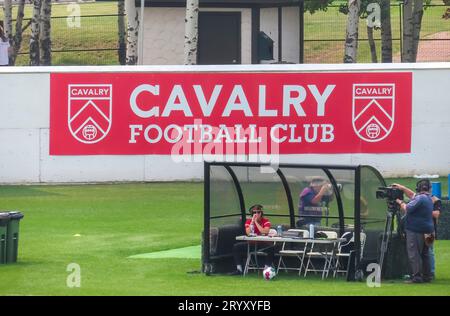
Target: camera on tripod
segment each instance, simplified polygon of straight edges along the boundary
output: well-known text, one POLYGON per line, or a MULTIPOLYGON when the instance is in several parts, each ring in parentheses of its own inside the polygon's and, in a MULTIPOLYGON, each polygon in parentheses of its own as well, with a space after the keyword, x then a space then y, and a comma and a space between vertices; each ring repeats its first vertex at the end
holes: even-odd
POLYGON ((398 210, 398 206, 396 202, 397 199, 403 200, 404 196, 403 191, 398 188, 390 186, 391 187, 379 187, 377 191, 376 192, 376 198, 379 199, 386 199, 388 204, 389 208, 390 211, 394 211, 398 210))
POLYGON ((379 187, 377 191, 376 192, 376 198, 379 199, 386 199, 389 201, 396 201, 396 199, 398 199, 403 200, 404 196, 403 191, 398 188, 394 187, 379 187))

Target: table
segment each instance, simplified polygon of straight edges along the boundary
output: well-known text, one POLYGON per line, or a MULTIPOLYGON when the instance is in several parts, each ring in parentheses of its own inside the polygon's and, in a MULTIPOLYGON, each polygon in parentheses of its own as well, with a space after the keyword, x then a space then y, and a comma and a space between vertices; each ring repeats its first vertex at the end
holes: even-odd
MULTIPOLYGON (((336 250, 339 244, 339 243, 347 241, 345 238, 330 239, 321 239, 301 238, 285 237, 275 236, 273 237, 261 235, 257 236, 251 236, 243 235, 235 237, 237 241, 247 241, 247 258, 246 263, 243 274, 247 275, 252 256, 257 256, 257 250, 258 252, 257 243, 259 242, 272 243, 287 243, 285 242, 294 243, 304 243, 307 245, 311 244, 310 252, 308 253, 313 253, 314 245, 331 245, 331 252, 327 252, 321 253, 325 260, 325 265, 322 274, 322 280, 326 274, 327 278, 331 267, 331 262, 335 259, 336 250), (252 249, 251 245, 254 245, 253 249, 252 249)), ((305 277, 308 270, 306 268, 305 277)))

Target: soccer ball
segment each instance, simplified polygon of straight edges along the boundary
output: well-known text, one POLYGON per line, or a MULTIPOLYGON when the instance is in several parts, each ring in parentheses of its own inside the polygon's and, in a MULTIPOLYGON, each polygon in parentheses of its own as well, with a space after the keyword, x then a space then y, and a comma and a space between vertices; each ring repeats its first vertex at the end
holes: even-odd
POLYGON ((273 279, 276 275, 276 272, 274 268, 272 267, 268 267, 264 269, 263 273, 263 277, 265 280, 269 280, 273 279))

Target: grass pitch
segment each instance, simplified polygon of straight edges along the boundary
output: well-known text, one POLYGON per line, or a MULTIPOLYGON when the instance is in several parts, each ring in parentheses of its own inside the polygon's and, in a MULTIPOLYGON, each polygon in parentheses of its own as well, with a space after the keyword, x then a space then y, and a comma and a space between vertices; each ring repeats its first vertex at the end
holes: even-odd
MULTIPOLYGON (((19 263, 9 265, 0 265, 0 295, 190 295, 194 296, 211 295, 249 295, 249 287, 253 295, 450 295, 450 241, 437 241, 435 250, 437 261, 437 279, 433 284, 405 285, 400 281, 386 282, 379 288, 370 288, 364 283, 348 283, 341 278, 324 280, 314 276, 305 278, 282 273, 270 282, 264 281, 260 275, 252 274, 247 277, 207 276, 194 272, 200 270, 200 260, 183 258, 139 259, 127 258, 133 255, 200 245, 203 220, 203 183, 149 183, 144 184, 84 185, 56 186, 0 186, 1 209, 22 211, 25 215, 20 227, 19 263), (70 274, 66 269, 70 263, 77 263, 81 269, 81 288, 68 288, 66 281, 70 274)), ((388 182, 399 182, 412 186, 414 179, 396 179, 388 182)))

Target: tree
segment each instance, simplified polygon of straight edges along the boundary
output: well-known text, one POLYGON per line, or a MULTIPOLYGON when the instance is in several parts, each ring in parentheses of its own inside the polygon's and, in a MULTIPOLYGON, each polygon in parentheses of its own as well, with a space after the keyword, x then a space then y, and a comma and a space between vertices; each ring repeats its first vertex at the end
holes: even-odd
POLYGON ((417 58, 418 48, 420 38, 421 24, 423 16, 424 10, 423 4, 423 0, 414 0, 413 17, 413 35, 412 48, 411 52, 412 54, 411 58, 411 62, 416 62, 417 58))
POLYGON ((12 1, 10 0, 4 0, 3 10, 4 12, 4 24, 3 26, 6 38, 9 40, 10 44, 12 44, 12 17, 12 1))
POLYGON ((184 44, 184 65, 192 65, 197 63, 197 55, 198 33, 198 20, 199 4, 199 0, 187 0, 186 3, 185 31, 184 44))
POLYGON ((52 5, 51 0, 42 0, 41 6, 41 10, 39 28, 39 37, 40 59, 40 65, 48 66, 51 65, 51 13, 52 5))
POLYGON ((345 45, 344 63, 357 63, 358 34, 359 19, 360 7, 360 0, 348 0, 348 14, 345 45))
MULTIPOLYGON (((391 25, 390 4, 390 0, 361 0, 360 9, 360 19, 367 19, 367 30, 368 42, 370 49, 372 62, 377 63, 378 61, 377 50, 376 43, 374 39, 374 30, 379 30, 381 27, 381 36, 382 42, 381 46, 382 52, 382 62, 387 63, 392 62, 392 34, 391 25)), ((347 15, 349 10, 347 4, 343 4, 339 7, 339 11, 347 15)))
POLYGON ((431 0, 410 0, 406 0, 404 4, 403 27, 403 45, 402 62, 416 62, 417 58, 418 48, 420 37, 421 26, 424 10, 431 2, 431 0))
POLYGON ((127 38, 126 61, 126 65, 136 65, 138 61, 138 45, 139 23, 140 23, 138 11, 136 9, 134 0, 125 0, 125 10, 127 18, 127 38))
POLYGON ((25 30, 30 26, 31 22, 30 20, 23 28, 22 26, 24 15, 25 0, 19 0, 18 5, 17 11, 17 15, 15 29, 15 33, 12 46, 14 48, 10 57, 10 65, 15 65, 16 59, 21 47, 22 42, 23 38, 22 35, 25 30))
POLYGON ((373 63, 378 63, 378 58, 376 48, 376 44, 373 35, 373 29, 375 28, 368 25, 367 24, 367 29, 368 39, 371 55, 372 64, 373 63))
POLYGON ((118 57, 120 65, 125 65, 126 63, 126 38, 125 17, 125 7, 124 0, 119 0, 118 3, 118 53, 118 57))
POLYGON ((24 12, 25 0, 17 0, 17 14, 15 28, 15 32, 13 32, 12 23, 12 4, 11 0, 5 0, 3 8, 4 12, 4 27, 6 35, 9 40, 12 49, 9 60, 10 65, 14 65, 16 60, 17 55, 20 49, 22 41, 22 34, 25 29, 30 25, 29 23, 24 27, 22 27, 24 12))
POLYGON ((304 5, 305 11, 309 11, 312 15, 315 12, 320 10, 325 11, 327 10, 327 7, 335 0, 304 0, 304 5))
POLYGON ((38 66, 40 63, 40 50, 39 43, 40 13, 42 1, 40 0, 33 0, 33 11, 31 21, 31 34, 29 47, 30 51, 29 53, 30 57, 30 66, 38 66))
MULTIPOLYGON (((447 8, 442 17, 444 19, 450 19, 450 8, 447 8)), ((443 1, 445 5, 450 6, 450 0, 443 0, 443 1)))
POLYGON ((380 60, 384 63, 392 63, 393 59, 392 46, 392 38, 391 15, 391 9, 390 11, 391 1, 389 0, 380 0, 381 14, 381 28, 382 56, 382 60, 380 60))
POLYGON ((446 19, 450 19, 450 8, 447 8, 447 9, 443 15, 442 18, 446 19))
POLYGON ((380 29, 381 24, 380 23, 381 16, 380 7, 379 3, 375 1, 371 0, 367 1, 368 0, 362 0, 361 7, 360 9, 362 13, 360 13, 361 18, 366 19, 367 25, 367 31, 368 39, 371 55, 372 64, 378 62, 377 50, 376 45, 373 34, 374 34, 374 29, 380 29))

